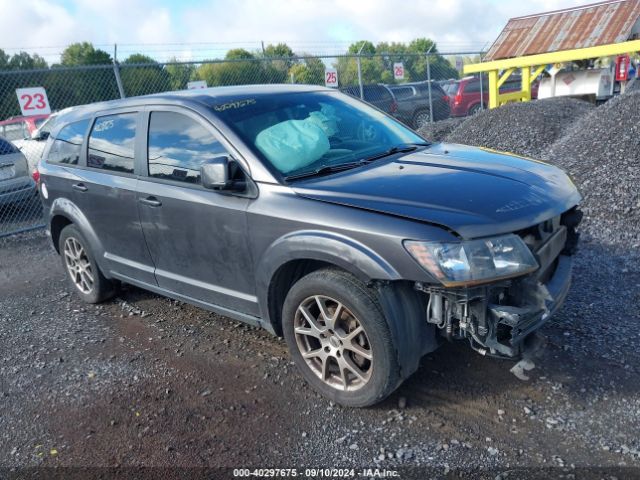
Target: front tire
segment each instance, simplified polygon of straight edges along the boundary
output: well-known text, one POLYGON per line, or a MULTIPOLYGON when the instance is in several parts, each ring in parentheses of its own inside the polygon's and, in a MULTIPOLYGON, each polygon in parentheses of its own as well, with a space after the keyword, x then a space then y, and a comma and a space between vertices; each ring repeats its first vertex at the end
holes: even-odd
POLYGON ((61 231, 59 239, 59 250, 63 267, 66 271, 68 280, 83 301, 93 304, 101 302, 110 298, 116 293, 115 283, 104 277, 98 266, 85 238, 74 225, 68 225, 61 231))
POLYGON ((382 401, 400 384, 400 378, 395 349, 389 328, 375 295, 357 279, 348 273, 332 269, 324 269, 310 273, 298 281, 289 292, 283 305, 283 333, 294 361, 307 381, 322 395, 342 405, 353 407, 366 407, 382 401))

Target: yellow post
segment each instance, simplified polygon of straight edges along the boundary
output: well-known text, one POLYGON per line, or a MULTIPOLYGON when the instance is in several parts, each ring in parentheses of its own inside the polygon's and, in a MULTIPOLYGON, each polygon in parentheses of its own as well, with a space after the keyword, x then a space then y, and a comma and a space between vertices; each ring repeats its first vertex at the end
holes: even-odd
POLYGON ((498 97, 499 93, 498 80, 498 70, 492 70, 488 72, 489 86, 489 109, 498 108, 498 97))
POLYGON ((531 83, 530 79, 531 75, 531 71, 530 67, 524 67, 520 70, 522 71, 521 76, 522 100, 523 101, 531 101, 531 83))

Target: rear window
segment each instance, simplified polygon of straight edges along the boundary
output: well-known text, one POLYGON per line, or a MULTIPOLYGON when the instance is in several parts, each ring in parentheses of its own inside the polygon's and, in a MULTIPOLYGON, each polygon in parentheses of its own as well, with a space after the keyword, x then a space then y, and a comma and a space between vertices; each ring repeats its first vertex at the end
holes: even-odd
POLYGON ((104 170, 128 173, 134 173, 134 151, 137 113, 126 113, 100 117, 96 118, 89 140, 89 150, 87 160, 88 167, 104 170))
POLYGON ((47 158, 47 163, 52 163, 72 165, 77 165, 79 161, 80 156, 85 133, 89 125, 89 120, 84 120, 69 124, 60 131, 53 142, 47 158))
POLYGON ((0 135, 4 137, 7 140, 11 141, 20 140, 24 139, 28 137, 24 122, 19 122, 6 125, 0 128, 0 135))
POLYGON ((12 144, 9 142, 5 140, 0 138, 0 155, 4 155, 16 153, 18 152, 17 148, 12 144))

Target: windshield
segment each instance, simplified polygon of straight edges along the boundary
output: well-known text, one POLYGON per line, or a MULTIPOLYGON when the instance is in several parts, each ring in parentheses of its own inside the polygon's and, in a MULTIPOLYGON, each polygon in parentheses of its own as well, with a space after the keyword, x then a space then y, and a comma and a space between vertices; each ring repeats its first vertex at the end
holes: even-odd
POLYGON ((253 98, 247 98, 212 106, 215 112, 265 163, 286 177, 297 177, 306 172, 311 172, 346 165, 389 151, 400 145, 415 144, 424 144, 425 140, 398 122, 366 104, 337 92, 307 92, 301 93, 275 94, 253 98))

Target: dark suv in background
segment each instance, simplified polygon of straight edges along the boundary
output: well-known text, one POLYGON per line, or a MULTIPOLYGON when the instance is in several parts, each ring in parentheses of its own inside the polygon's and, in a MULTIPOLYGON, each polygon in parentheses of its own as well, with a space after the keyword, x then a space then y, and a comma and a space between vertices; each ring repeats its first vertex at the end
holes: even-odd
MULTIPOLYGON (((417 82, 392 85, 387 85, 395 96, 397 104, 397 111, 395 115, 399 120, 416 130, 431 121, 431 117, 429 103, 429 82, 417 82)), ((449 98, 441 86, 434 82, 431 82, 431 99, 433 107, 433 120, 437 121, 449 118, 450 114, 449 98)))
MULTIPOLYGON (((362 100, 374 106, 384 112, 391 115, 396 115, 398 107, 397 101, 393 93, 387 86, 380 84, 368 84, 363 86, 362 92, 363 96, 362 100)), ((355 86, 349 86, 341 88, 340 91, 357 98, 361 97, 360 87, 357 85, 355 86)))
POLYGON ((481 354, 507 358, 519 357, 537 331, 563 302, 570 286, 571 256, 576 247, 580 194, 562 170, 544 163, 466 146, 431 144, 392 117, 335 90, 315 86, 265 85, 205 89, 138 97, 80 107, 61 114, 47 142, 40 166, 39 187, 49 231, 73 290, 86 302, 99 302, 112 297, 121 281, 261 327, 285 338, 292 357, 305 379, 324 396, 347 406, 367 406, 381 401, 419 367, 421 357, 446 341, 462 340, 481 354))

